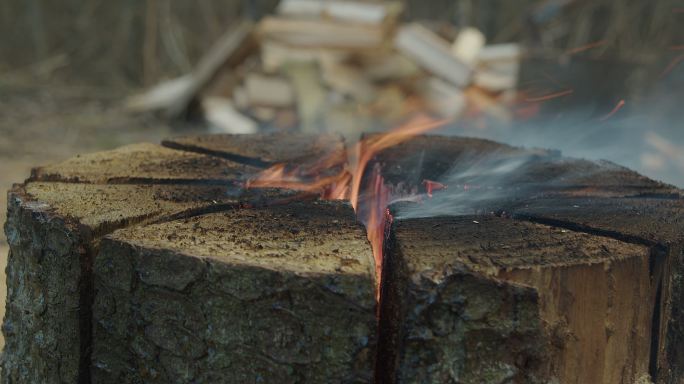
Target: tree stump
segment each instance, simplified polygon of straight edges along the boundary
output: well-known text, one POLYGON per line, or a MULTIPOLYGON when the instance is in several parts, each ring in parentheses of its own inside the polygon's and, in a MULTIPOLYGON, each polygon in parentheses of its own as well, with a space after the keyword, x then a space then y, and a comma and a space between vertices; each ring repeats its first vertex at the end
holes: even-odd
POLYGON ((30 178, 9 191, 6 233, 10 247, 7 309, 2 329, 6 339, 1 376, 6 383, 233 382, 296 383, 396 383, 447 382, 480 383, 632 383, 646 378, 662 384, 684 380, 684 346, 682 298, 683 206, 680 191, 610 163, 562 158, 558 152, 516 148, 485 140, 421 136, 376 154, 369 168, 378 169, 396 193, 414 197, 438 181, 449 187, 417 202, 415 198, 389 206, 392 215, 385 246, 380 300, 376 302, 376 284, 371 246, 350 205, 343 201, 318 201, 314 195, 279 189, 243 189, 244 181, 278 162, 308 166, 332 155, 344 158, 345 142, 337 136, 270 135, 186 137, 76 157, 59 164, 34 169, 30 178))

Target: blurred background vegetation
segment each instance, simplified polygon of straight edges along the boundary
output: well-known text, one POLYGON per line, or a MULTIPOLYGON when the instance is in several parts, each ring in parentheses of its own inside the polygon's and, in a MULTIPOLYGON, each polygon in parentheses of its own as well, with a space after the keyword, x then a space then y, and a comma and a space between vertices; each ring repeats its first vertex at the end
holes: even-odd
MULTIPOLYGON (((276 6, 278 0, 123 0, 117 1, 95 0, 3 0, 0 5, 0 68, 5 78, 11 73, 23 70, 44 78, 56 76, 87 84, 111 87, 140 87, 187 72, 217 37, 237 19, 243 17, 258 19, 276 6)), ((604 43, 583 58, 613 64, 618 63, 650 68, 668 60, 668 48, 682 43, 682 3, 678 0, 643 1, 636 0, 402 0, 405 4, 404 18, 450 23, 456 26, 475 26, 484 32, 490 42, 525 42, 537 58, 559 60, 571 49, 599 41, 604 43)), ((653 82, 654 75, 645 70, 627 79, 637 88, 653 82)))

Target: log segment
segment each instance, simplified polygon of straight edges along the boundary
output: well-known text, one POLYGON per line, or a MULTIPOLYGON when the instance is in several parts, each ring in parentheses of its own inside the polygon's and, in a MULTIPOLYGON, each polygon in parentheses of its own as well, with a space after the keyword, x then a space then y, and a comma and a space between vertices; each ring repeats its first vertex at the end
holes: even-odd
POLYGON ((652 325, 657 287, 652 275, 661 273, 662 263, 651 272, 650 252, 647 247, 546 226, 487 216, 464 216, 401 220, 395 222, 388 248, 381 320, 382 340, 393 346, 380 372, 391 372, 397 376, 384 378, 383 382, 546 383, 631 383, 648 374, 652 325))
MULTIPOLYGON (((150 144, 136 144, 116 150, 79 156, 59 164, 33 169, 31 178, 24 184, 15 185, 8 195, 8 218, 5 229, 10 249, 7 271, 8 294, 3 329, 6 344, 2 357, 2 381, 16 383, 90 383, 91 322, 93 267, 92 262, 99 249, 99 241, 102 236, 120 228, 166 221, 205 213, 271 204, 281 204, 294 198, 291 192, 271 190, 243 190, 240 183, 260 170, 251 166, 216 157, 170 149, 150 144)), ((312 198, 297 194, 297 200, 312 198)))
POLYGON ((651 372, 658 383, 673 383, 681 381, 684 376, 684 330, 680 327, 684 320, 684 312, 682 308, 684 284, 684 237, 682 229, 684 225, 684 201, 680 199, 646 198, 621 198, 579 197, 559 199, 551 197, 513 203, 506 208, 511 215, 520 219, 549 224, 574 230, 603 235, 649 246, 654 254, 652 264, 663 264, 663 273, 652 276, 660 288, 656 315, 658 322, 653 324, 655 334, 652 337, 653 347, 651 353, 651 372))
MULTIPOLYGON (((437 193, 423 205, 407 204, 394 206, 397 218, 414 218, 424 216, 477 214, 494 215, 553 226, 572 232, 581 232, 648 247, 648 265, 653 297, 647 305, 651 306, 652 315, 646 374, 658 383, 678 382, 684 375, 682 367, 684 352, 681 347, 684 335, 677 325, 684 321, 680 307, 682 286, 682 226, 682 192, 675 187, 654 181, 612 163, 563 158, 555 154, 541 154, 536 151, 526 154, 502 145, 498 148, 491 143, 457 138, 449 139, 426 136, 422 139, 389 149, 376 156, 375 162, 383 165, 385 175, 399 179, 413 176, 414 186, 422 178, 429 178, 449 184, 455 181, 457 190, 451 188, 443 193, 437 193), (422 164, 415 168, 404 162, 405 154, 424 151, 422 164), (491 171, 512 161, 519 164, 498 173, 491 171), (437 156, 428 149, 433 145, 440 149, 437 156), (448 167, 443 159, 455 159, 448 167), (469 151, 469 156, 462 157, 463 151, 469 151), (453 140, 451 146, 444 143, 453 140), (464 145, 457 145, 460 140, 464 145)), ((527 285, 542 284, 544 278, 536 272, 527 275, 515 273, 516 282, 527 285)), ((609 382, 630 382, 629 374, 618 378, 614 374, 609 382)), ((555 277, 539 292, 554 288, 550 283, 555 277)), ((622 275, 623 279, 634 280, 635 276, 622 275)))
POLYGON ((458 137, 445 137, 433 135, 424 135, 382 151, 372 160, 382 168, 383 177, 390 185, 404 185, 407 190, 419 187, 424 180, 439 181, 457 187, 468 185, 474 190, 486 191, 494 189, 504 189, 508 199, 517 195, 528 197, 541 194, 556 193, 598 196, 646 196, 679 197, 682 192, 673 186, 654 181, 631 170, 607 161, 594 161, 561 157, 559 151, 515 147, 487 140, 458 137))
POLYGON ((369 382, 372 374, 376 337, 374 268, 372 250, 349 204, 331 203, 294 203, 290 205, 213 214, 139 228, 121 230, 106 238, 95 262, 96 289, 94 319, 93 381, 101 383, 142 382, 176 383, 195 382, 340 383, 369 382))

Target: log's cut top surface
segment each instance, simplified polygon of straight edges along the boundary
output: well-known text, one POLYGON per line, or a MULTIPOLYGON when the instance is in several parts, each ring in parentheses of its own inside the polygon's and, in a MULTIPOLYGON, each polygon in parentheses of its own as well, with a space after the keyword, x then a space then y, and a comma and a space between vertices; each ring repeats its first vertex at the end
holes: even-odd
POLYGON ((142 247, 167 250, 231 265, 251 266, 300 274, 337 274, 367 276, 373 276, 373 258, 371 249, 362 226, 356 221, 351 205, 339 202, 297 202, 260 209, 243 209, 211 214, 142 227, 117 231, 110 237, 115 240, 142 247))
POLYGON ((332 134, 325 134, 316 136, 296 133, 276 133, 272 134, 236 135, 229 134, 188 136, 164 140, 162 144, 167 147, 214 155, 257 165, 266 165, 284 162, 307 162, 316 161, 332 154, 342 154, 345 150, 345 143, 341 136, 332 134))
POLYGON ((486 274, 495 275, 504 270, 553 267, 591 264, 634 257, 643 257, 649 253, 646 247, 622 242, 617 240, 531 223, 489 216, 462 216, 458 217, 442 217, 398 220, 393 226, 395 249, 402 254, 407 264, 409 273, 416 273, 422 271, 432 271, 438 274, 448 273, 451 267, 463 267, 486 274))
POLYGON ((557 225, 561 224, 579 230, 592 230, 614 237, 646 244, 660 243, 665 244, 681 241, 684 237, 682 230, 684 226, 684 199, 638 198, 591 198, 585 197, 563 198, 548 197, 548 198, 531 199, 522 203, 509 207, 510 212, 516 217, 557 225))
POLYGON ((114 229, 147 220, 161 220, 201 212, 210 212, 216 209, 225 209, 245 204, 258 205, 262 202, 275 201, 288 196, 287 191, 264 189, 246 191, 229 185, 222 186, 214 185, 167 185, 145 184, 101 184, 46 182, 29 182, 23 188, 17 187, 12 191, 18 196, 24 195, 23 203, 44 211, 50 211, 62 217, 75 219, 97 233, 106 233, 114 229))
POLYGON ((200 182, 225 182, 229 180, 242 180, 256 173, 257 169, 225 159, 172 149, 153 144, 142 143, 129 145, 113 150, 88 154, 75 157, 58 164, 40 167, 33 170, 31 180, 46 181, 58 181, 100 183, 116 183, 139 182, 145 183, 200 182))
POLYGON ((682 192, 670 185, 652 180, 629 169, 607 161, 598 161, 561 157, 559 151, 521 148, 481 139, 458 137, 441 137, 437 140, 434 136, 425 135, 383 150, 376 157, 376 161, 383 165, 383 177, 391 183, 419 184, 426 179, 451 184, 470 184, 476 187, 497 187, 508 188, 512 193, 537 194, 553 191, 583 195, 623 196, 655 194, 660 195, 678 195, 682 192))

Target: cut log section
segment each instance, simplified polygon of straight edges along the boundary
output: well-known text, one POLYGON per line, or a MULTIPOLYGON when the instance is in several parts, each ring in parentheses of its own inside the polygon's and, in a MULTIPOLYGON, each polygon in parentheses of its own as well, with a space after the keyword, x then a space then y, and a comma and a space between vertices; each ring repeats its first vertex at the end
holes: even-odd
MULTIPOLYGON (((1 362, 3 382, 24 383, 88 383, 90 373, 92 286, 92 262, 99 249, 99 241, 102 236, 119 228, 160 222, 212 212, 283 203, 293 198, 293 193, 280 190, 244 190, 233 177, 247 177, 260 169, 220 158, 170 149, 150 144, 142 144, 111 151, 81 156, 56 165, 35 169, 27 183, 13 187, 8 196, 8 219, 5 229, 10 249, 7 271, 8 296, 3 328, 5 344, 1 362)), ((297 193, 296 200, 310 199, 297 193)))
MULTIPOLYGON (((6 342, 2 360, 2 372, 5 382, 26 382, 75 383, 85 379, 90 364, 86 350, 90 348, 90 302, 92 298, 91 282, 92 259, 96 253, 99 236, 120 227, 241 206, 261 204, 263 196, 256 193, 240 198, 237 190, 228 187, 152 185, 105 185, 50 183, 35 182, 22 186, 16 186, 10 191, 6 233, 11 250, 7 268, 8 294, 3 330, 6 342)), ((277 195, 287 199, 278 192, 270 192, 266 199, 271 202, 277 195)))
POLYGON ((96 287, 94 323, 93 381, 100 383, 142 382, 199 382, 338 383, 369 382, 372 372, 376 339, 375 288, 371 248, 349 205, 340 203, 295 204, 258 210, 241 210, 116 232, 105 240, 95 263, 96 287))
POLYGON ((469 217, 468 216, 402 220, 395 223, 389 248, 381 320, 381 331, 400 330, 393 333, 394 356, 388 356, 384 362, 395 365, 379 371, 396 372, 398 382, 632 383, 648 373, 657 286, 653 278, 662 272, 662 262, 654 266, 648 247, 556 228, 493 217, 469 217))
POLYGON ((653 335, 652 364, 653 374, 658 383, 671 383, 681 381, 684 376, 684 331, 680 326, 684 321, 684 311, 680 308, 684 298, 684 265, 683 252, 684 237, 682 229, 684 225, 684 202, 677 198, 583 198, 547 198, 515 203, 505 209, 514 217, 590 233, 595 233, 649 246, 656 253, 663 256, 665 266, 663 276, 656 276, 660 284, 657 318, 661 321, 653 326, 657 333, 653 335))
POLYGON ((532 196, 553 193, 588 196, 646 196, 679 197, 681 191, 670 185, 654 181, 631 170, 607 161, 593 161, 561 157, 560 152, 551 150, 519 148, 481 139, 424 135, 387 149, 376 155, 373 162, 381 166, 383 177, 391 185, 403 185, 408 189, 417 187, 425 180, 439 181, 460 188, 466 187, 476 191, 504 190, 502 194, 508 199, 515 195, 532 196))

